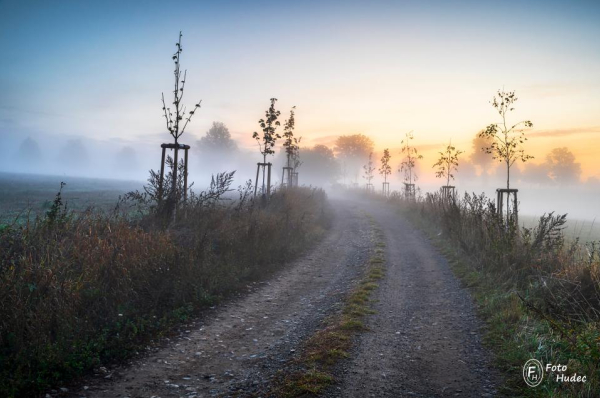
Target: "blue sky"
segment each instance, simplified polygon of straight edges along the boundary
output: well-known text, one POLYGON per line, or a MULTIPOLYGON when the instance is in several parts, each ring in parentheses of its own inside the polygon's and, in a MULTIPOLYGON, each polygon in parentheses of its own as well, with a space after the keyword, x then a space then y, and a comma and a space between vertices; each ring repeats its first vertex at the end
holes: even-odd
POLYGON ((597 164, 591 161, 598 149, 600 111, 600 2, 514 1, 492 2, 473 1, 273 2, 248 1, 232 2, 145 2, 123 1, 24 1, 0 0, 0 134, 53 134, 82 136, 100 140, 161 141, 166 133, 160 112, 160 93, 170 91, 172 76, 171 55, 179 30, 183 30, 183 65, 188 71, 187 99, 190 104, 202 98, 204 106, 189 130, 194 140, 206 131, 214 119, 225 122, 237 138, 247 145, 271 97, 276 96, 285 115, 293 104, 297 106, 297 124, 307 143, 329 143, 337 135, 363 132, 373 137, 379 146, 395 146, 406 131, 413 130, 421 143, 432 145, 449 140, 466 145, 478 130, 496 119, 488 101, 498 88, 516 89, 520 99, 515 117, 531 119, 540 135, 536 147, 546 149, 561 144, 546 134, 550 131, 561 130, 586 162, 584 169, 588 175, 597 164))

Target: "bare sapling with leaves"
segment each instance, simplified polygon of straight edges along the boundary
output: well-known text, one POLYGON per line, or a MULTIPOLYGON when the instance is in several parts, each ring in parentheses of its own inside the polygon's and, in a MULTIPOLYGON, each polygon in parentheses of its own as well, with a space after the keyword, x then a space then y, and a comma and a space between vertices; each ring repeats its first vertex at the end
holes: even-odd
POLYGON ((418 177, 415 172, 416 162, 424 157, 419 154, 417 148, 410 144, 414 137, 412 130, 406 134, 404 139, 401 142, 402 146, 400 154, 404 156, 400 164, 399 172, 404 173, 404 177, 405 191, 407 196, 413 197, 415 193, 414 184, 417 181, 418 177))
MULTIPOLYGON (((162 92, 162 107, 167 129, 174 140, 174 157, 171 168, 172 172, 171 185, 171 192, 166 196, 170 197, 176 202, 178 201, 177 194, 179 160, 178 155, 179 149, 190 149, 188 148, 180 148, 179 138, 183 135, 187 127, 197 110, 201 105, 201 99, 189 110, 182 104, 187 76, 187 70, 181 71, 181 55, 183 50, 181 44, 182 34, 180 31, 178 41, 175 45, 177 51, 171 56, 174 63, 174 77, 173 100, 171 105, 167 105, 164 94, 162 92)), ((161 168, 160 195, 164 196, 162 184, 164 161, 164 148, 161 168)), ((187 178, 186 174, 182 178, 187 178)), ((185 168, 187 173, 187 164, 185 168)))
MULTIPOLYGON (((258 176, 261 165, 262 167, 262 191, 264 195, 266 191, 265 184, 267 161, 267 156, 275 154, 274 149, 277 139, 281 138, 276 129, 280 126, 280 122, 277 120, 281 112, 275 109, 276 98, 270 98, 270 106, 265 113, 265 119, 260 119, 258 123, 262 130, 262 135, 255 131, 252 136, 258 143, 260 152, 263 157, 263 163, 258 165, 257 173, 257 177, 255 185, 255 195, 258 182, 258 176)), ((270 166, 269 169, 269 179, 270 177, 270 166)))
POLYGON ((390 163, 391 157, 390 153, 388 148, 385 148, 381 160, 381 166, 379 169, 379 174, 383 176, 384 180, 383 185, 383 191, 384 195, 389 195, 389 184, 387 181, 387 177, 391 174, 392 170, 390 163))
MULTIPOLYGON (((508 113, 514 111, 514 104, 518 99, 513 91, 498 90, 491 103, 500 116, 500 122, 490 124, 483 131, 479 133, 479 137, 488 139, 490 143, 489 146, 482 147, 482 151, 492 155, 493 159, 505 164, 507 173, 506 178, 506 206, 507 221, 510 221, 510 174, 511 168, 516 161, 526 162, 534 157, 525 153, 524 144, 527 139, 525 135, 525 130, 529 128, 533 127, 533 123, 527 119, 513 124, 508 123, 507 119, 508 113)), ((501 209, 501 198, 499 198, 498 208, 501 209)), ((516 213, 516 207, 512 210, 516 213)))
POLYGON ((454 172, 458 172, 459 162, 458 160, 459 156, 463 151, 458 150, 450 142, 444 151, 439 152, 439 157, 437 161, 432 167, 437 169, 435 173, 436 178, 446 178, 446 184, 442 189, 445 196, 448 197, 453 196, 453 187, 450 186, 450 179, 455 180, 454 172))
POLYGON ((372 151, 369 155, 367 164, 363 166, 364 173, 363 178, 367 181, 366 185, 366 189, 370 192, 373 188, 373 186, 372 181, 374 177, 374 172, 376 169, 373 163, 372 158, 373 154, 372 151))

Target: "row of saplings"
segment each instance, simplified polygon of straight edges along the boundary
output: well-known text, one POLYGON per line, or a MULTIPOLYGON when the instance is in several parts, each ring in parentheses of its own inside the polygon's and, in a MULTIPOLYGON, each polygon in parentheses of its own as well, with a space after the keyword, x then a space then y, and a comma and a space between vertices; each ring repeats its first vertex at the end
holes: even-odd
MULTIPOLYGON (((510 171, 515 162, 519 161, 524 162, 534 157, 525 153, 523 145, 527 139, 525 135, 525 129, 533 126, 532 122, 527 120, 519 122, 513 125, 507 124, 507 116, 509 112, 514 110, 514 104, 518 99, 514 92, 498 91, 491 102, 492 106, 497 110, 502 120, 498 123, 492 123, 479 133, 479 137, 484 139, 488 144, 480 149, 486 153, 492 155, 493 159, 505 164, 507 173, 507 183, 506 188, 497 188, 496 209, 499 215, 504 215, 508 224, 513 222, 518 224, 517 189, 510 189, 510 171)), ((411 143, 414 138, 413 133, 409 132, 401 142, 401 153, 403 157, 399 171, 404 175, 404 186, 403 197, 409 200, 414 200, 416 196, 415 183, 417 179, 415 168, 418 160, 423 158, 411 143)), ((433 166, 436 170, 436 178, 445 178, 446 184, 441 189, 442 198, 446 200, 456 200, 455 187, 450 185, 450 181, 454 179, 454 174, 458 169, 459 155, 464 152, 459 150, 450 142, 447 147, 439 153, 440 157, 433 166)), ((387 179, 392 171, 390 163, 391 158, 390 151, 386 148, 383 153, 379 174, 383 176, 382 191, 383 195, 390 196, 390 184, 387 179)), ((367 164, 363 166, 367 190, 374 191, 373 181, 375 168, 374 169, 371 152, 367 164)))
MULTIPOLYGON (((151 172, 151 185, 154 189, 146 187, 146 192, 158 207, 159 211, 171 215, 175 214, 178 206, 181 202, 186 203, 188 199, 189 188, 188 183, 188 151, 191 147, 179 142, 189 123, 202 104, 199 100, 190 111, 182 104, 187 75, 186 70, 182 72, 180 62, 182 50, 181 40, 182 36, 180 31, 175 53, 171 56, 174 63, 174 73, 173 102, 168 106, 162 93, 163 114, 167 128, 174 141, 170 143, 161 145, 162 153, 160 173, 151 172), (173 157, 166 156, 166 149, 173 150, 173 157), (179 150, 183 151, 184 156, 183 161, 179 159, 179 150), (165 165, 171 170, 165 176, 165 165)), ((252 137, 257 140, 263 161, 258 163, 254 188, 254 197, 259 191, 264 199, 269 199, 271 192, 271 171, 272 163, 267 162, 267 155, 274 155, 274 148, 277 140, 283 138, 287 158, 286 164, 283 168, 282 179, 281 183, 282 187, 298 186, 298 169, 301 164, 299 146, 301 138, 294 137, 295 121, 295 106, 291 109, 289 119, 285 121, 283 137, 278 132, 280 111, 275 109, 276 98, 271 98, 269 107, 265 113, 265 118, 258 121, 263 133, 254 132, 252 137), (262 181, 259 185, 260 177, 262 181)), ((231 177, 232 174, 223 174, 218 177, 231 177)), ((216 186, 221 182, 217 177, 216 186)))
MULTIPOLYGON (((163 111, 167 129, 175 142, 161 145, 162 153, 160 174, 152 173, 151 177, 156 188, 150 195, 162 210, 173 215, 182 199, 184 203, 188 201, 188 151, 191 147, 178 142, 188 124, 201 105, 200 100, 188 112, 181 102, 184 92, 187 73, 181 71, 180 58, 182 51, 180 32, 175 52, 172 57, 175 66, 174 73, 173 102, 168 106, 162 93, 163 111), (174 151, 173 158, 165 156, 167 148, 174 151), (184 150, 184 159, 180 163, 179 150, 184 150), (165 177, 165 165, 170 166, 171 172, 165 177)), ((510 169, 516 161, 528 161, 532 156, 525 154, 523 145, 526 140, 524 129, 532 127, 531 121, 521 121, 513 125, 507 124, 507 114, 514 110, 514 104, 518 99, 514 92, 498 91, 491 103, 500 115, 501 121, 487 126, 479 135, 490 143, 480 149, 506 165, 507 175, 507 188, 497 189, 497 212, 506 216, 507 223, 517 220, 517 189, 510 189, 510 169)), ((276 98, 271 98, 269 107, 265 113, 265 118, 258 120, 263 133, 254 132, 252 137, 257 140, 263 160, 258 163, 254 185, 254 197, 259 191, 263 198, 269 198, 271 191, 271 173, 272 163, 267 162, 267 156, 274 154, 274 148, 277 140, 283 138, 287 159, 282 171, 281 187, 298 186, 298 169, 301 164, 299 143, 301 139, 294 136, 295 122, 295 106, 291 109, 289 118, 285 121, 283 136, 278 133, 280 111, 275 109, 276 98)), ((410 131, 401 142, 401 153, 403 157, 399 171, 404 174, 404 196, 408 199, 414 199, 416 195, 415 183, 417 179, 415 168, 417 161, 423 157, 411 143, 414 137, 410 131)), ((441 187, 442 197, 455 199, 455 187, 450 185, 450 180, 454 180, 454 172, 458 170, 458 158, 463 151, 459 150, 450 142, 434 165, 437 169, 436 177, 446 179, 446 185, 441 187)), ((390 183, 386 180, 391 173, 390 158, 390 151, 386 148, 381 159, 381 165, 379 172, 384 178, 382 192, 387 197, 390 193, 390 183)), ((364 167, 367 190, 374 190, 372 182, 374 169, 371 152, 368 162, 364 167)))

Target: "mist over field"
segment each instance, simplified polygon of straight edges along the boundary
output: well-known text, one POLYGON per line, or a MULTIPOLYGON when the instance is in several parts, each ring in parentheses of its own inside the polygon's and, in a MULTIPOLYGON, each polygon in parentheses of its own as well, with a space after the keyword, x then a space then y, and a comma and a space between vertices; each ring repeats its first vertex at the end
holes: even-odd
MULTIPOLYGON (((97 140, 83 137, 42 134, 25 135, 4 133, 0 137, 0 172, 18 174, 22 173, 55 176, 100 178, 132 181, 132 189, 146 182, 150 169, 160 170, 160 143, 169 141, 157 139, 153 142, 141 141, 97 140)), ((563 173, 555 177, 546 159, 535 159, 522 165, 518 165, 512 170, 513 186, 519 189, 520 209, 523 215, 538 217, 547 212, 568 213, 570 219, 591 223, 595 219, 600 217, 600 208, 597 204, 600 193, 600 179, 594 176, 582 179, 580 165, 574 156, 561 166, 563 173)), ((199 140, 206 134, 189 134, 184 141, 191 145, 189 159, 190 179, 196 191, 205 189, 210 183, 212 176, 222 171, 236 171, 234 186, 242 185, 256 176, 256 163, 261 161, 257 148, 243 148, 232 139, 234 147, 222 149, 203 146, 199 140)), ((367 159, 358 160, 343 173, 344 162, 334 155, 335 145, 319 148, 332 151, 324 155, 311 148, 301 147, 305 159, 299 170, 301 184, 319 186, 329 190, 337 184, 365 186, 363 166, 367 159)), ((495 200, 495 190, 506 185, 504 166, 488 159, 485 163, 485 173, 481 166, 472 163, 473 154, 481 156, 471 148, 467 147, 462 157, 454 183, 458 193, 484 194, 495 200)), ((434 170, 428 164, 433 164, 435 153, 430 150, 417 165, 416 170, 418 177, 417 185, 423 194, 437 191, 442 182, 434 178, 434 170)), ((391 177, 391 190, 401 190, 402 176, 398 171, 399 148, 391 151, 393 170, 391 177)), ((279 144, 277 155, 272 159, 274 186, 281 182, 281 169, 286 163, 279 144)), ((375 190, 380 190, 382 179, 377 172, 374 179, 375 190)), ((379 167, 380 151, 374 151, 374 167, 379 167)), ((556 139, 556 148, 564 148, 561 140, 556 139)), ((66 189, 78 189, 72 185, 66 189)))

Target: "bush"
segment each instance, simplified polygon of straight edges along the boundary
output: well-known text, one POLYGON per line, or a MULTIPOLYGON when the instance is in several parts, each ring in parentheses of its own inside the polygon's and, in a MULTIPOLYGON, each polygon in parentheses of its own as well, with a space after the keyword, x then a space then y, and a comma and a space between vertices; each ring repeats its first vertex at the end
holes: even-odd
POLYGON ((84 373, 104 362, 126 358, 150 337, 251 280, 265 277, 322 236, 329 223, 329 214, 324 191, 305 188, 297 188, 276 192, 267 203, 259 204, 249 199, 248 190, 240 189, 240 200, 225 202, 214 197, 210 200, 192 200, 177 210, 177 216, 167 225, 163 216, 149 211, 135 221, 122 213, 104 214, 90 210, 80 215, 65 210, 59 195, 46 215, 24 225, 2 228, 0 236, 0 396, 29 396, 84 373))

